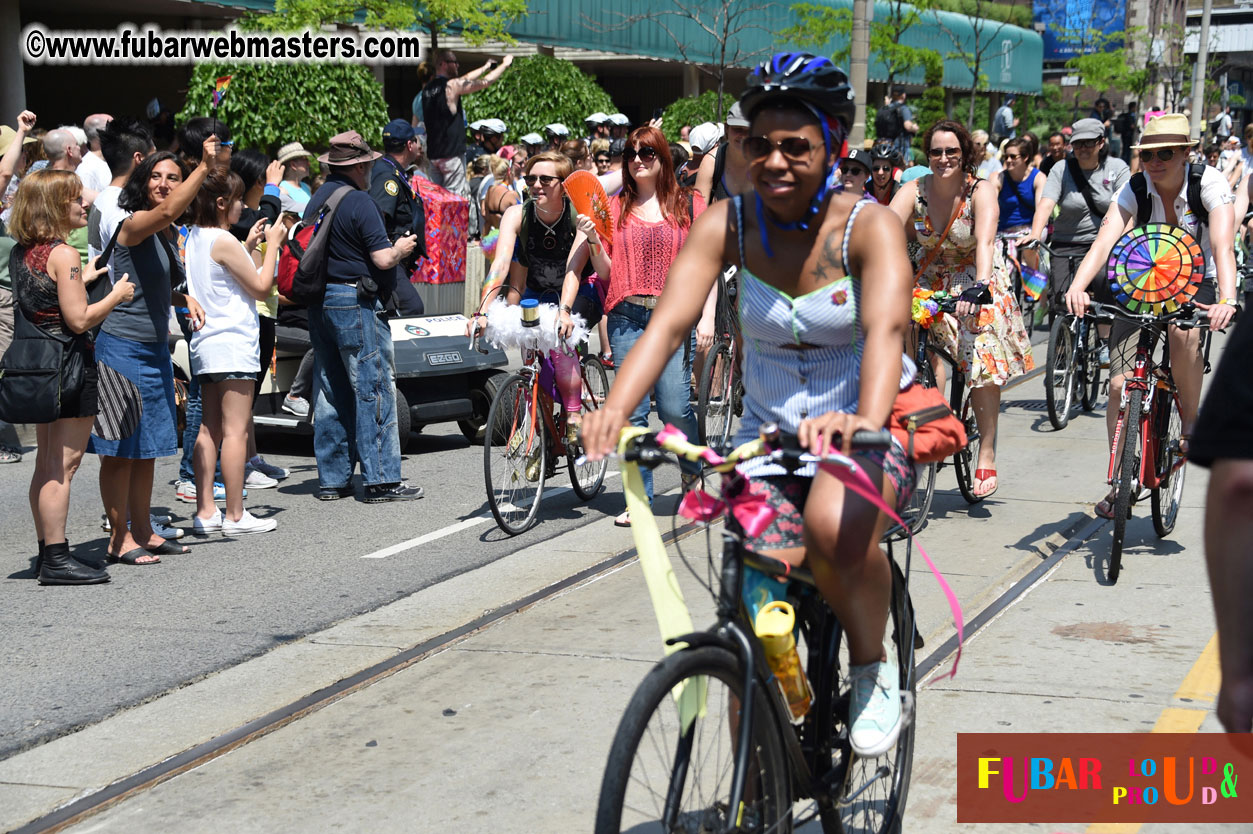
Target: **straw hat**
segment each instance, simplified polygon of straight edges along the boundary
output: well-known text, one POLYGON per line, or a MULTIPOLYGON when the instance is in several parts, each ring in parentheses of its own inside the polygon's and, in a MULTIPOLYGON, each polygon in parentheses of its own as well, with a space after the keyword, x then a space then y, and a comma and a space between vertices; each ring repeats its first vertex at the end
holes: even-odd
POLYGON ((1143 131, 1139 144, 1134 145, 1132 149, 1146 149, 1183 146, 1190 147, 1197 143, 1190 138, 1190 122, 1184 114, 1171 113, 1153 117, 1143 131))
MULTIPOLYGON (((7 125, 4 125, 0 127, 0 155, 5 154, 18 134, 14 129, 7 125)), ((23 145, 34 143, 37 140, 33 137, 28 136, 23 139, 23 145)))
POLYGON ((314 155, 306 150, 300 142, 292 142, 286 144, 279 148, 277 159, 278 162, 285 163, 291 160, 303 156, 313 160, 314 155))

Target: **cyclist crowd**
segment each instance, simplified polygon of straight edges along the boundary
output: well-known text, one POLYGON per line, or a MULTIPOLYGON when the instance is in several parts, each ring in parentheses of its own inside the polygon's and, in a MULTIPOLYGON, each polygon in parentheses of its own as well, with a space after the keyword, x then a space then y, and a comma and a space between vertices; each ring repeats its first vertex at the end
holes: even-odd
MULTIPOLYGON (((558 348, 550 353, 571 444, 582 440, 590 458, 609 454, 623 425, 647 425, 650 408, 693 438, 698 432, 690 395, 694 369, 714 343, 720 277, 729 265, 738 272, 745 412, 735 439, 743 441, 771 421, 819 455, 859 429, 884 427, 897 394, 912 385, 918 370, 907 351, 913 293, 945 291, 964 300, 931 330, 970 388, 980 440, 973 494, 984 499, 999 489, 996 448, 1001 388, 1036 367, 1011 260, 1039 266, 1035 245, 1047 240, 1051 256, 1046 308, 1084 315, 1089 291, 1103 298, 1105 262, 1119 237, 1145 221, 1180 225, 1199 241, 1207 267, 1197 301, 1217 330, 1231 323, 1237 298, 1235 240, 1243 236, 1253 165, 1235 147, 1207 146, 1202 161, 1181 114, 1158 115, 1143 127, 1130 167, 1112 151, 1109 106, 1040 142, 1018 128, 1010 101, 995 114, 994 137, 948 119, 920 126, 899 88, 875 120, 881 139, 868 148, 848 147, 854 104, 844 73, 825 59, 801 53, 779 54, 759 67, 723 122, 684 127, 685 143, 669 143, 655 122, 634 128, 623 114, 590 113, 582 139, 555 122, 506 146, 507 122, 492 117, 466 126, 461 99, 495 82, 511 59, 461 74, 455 54, 443 52, 414 104, 414 118, 387 124, 381 154, 353 130, 335 137, 323 157, 325 182, 306 183, 312 154, 290 142, 275 157, 233 148, 229 126, 214 118, 193 119, 179 132, 177 153, 156 150, 148 127, 128 117, 89 116, 81 139, 68 127, 44 135, 45 171, 26 163, 36 117, 25 110, 0 137, 0 188, 4 191, 14 315, 61 338, 89 362, 55 422, 40 426, 30 500, 44 584, 106 582, 104 569, 74 559, 64 536, 70 483, 85 451, 99 454, 110 562, 144 566, 187 550, 177 541, 184 531, 151 514, 154 459, 178 453, 174 382, 167 341, 172 308, 189 341, 193 374, 177 497, 198 504, 192 532, 238 535, 275 529, 243 508, 247 490, 271 487, 289 474, 257 455, 250 414, 267 358, 284 336, 308 357, 284 408, 304 417, 314 410, 321 500, 344 497, 360 460, 370 502, 412 500, 423 493, 402 481, 392 413, 366 405, 391 382, 390 339, 377 314, 421 310, 406 274, 424 242, 422 205, 408 178, 415 172, 472 201, 480 233, 497 232, 495 253, 474 327, 483 327, 493 304, 555 304, 562 333, 600 326, 604 361, 620 368, 603 408, 584 416, 577 358, 558 348), (279 295, 275 277, 287 232, 326 207, 334 214, 325 296, 302 307, 279 295), (577 213, 564 184, 576 169, 595 175, 610 198, 607 224, 577 213), (967 290, 986 287, 991 303, 973 303, 967 290), (920 135, 921 164, 913 164, 913 137, 920 135)), ((742 489, 764 496, 779 514, 749 545, 790 564, 809 563, 822 594, 848 629, 853 663, 852 743, 860 755, 878 755, 893 744, 902 720, 895 662, 882 648, 891 578, 879 540, 887 517, 823 472, 748 465, 742 489)), ((1203 363, 1196 331, 1171 330, 1172 364, 1180 391, 1185 455, 1199 407, 1203 363)), ((915 488, 917 470, 900 444, 856 455, 891 507, 903 508, 915 488)), ((1135 329, 1117 323, 1107 335, 1112 401, 1119 400, 1135 329)), ((686 464, 683 489, 699 484, 699 468, 686 464)), ((1112 494, 1095 511, 1110 517, 1112 494)))

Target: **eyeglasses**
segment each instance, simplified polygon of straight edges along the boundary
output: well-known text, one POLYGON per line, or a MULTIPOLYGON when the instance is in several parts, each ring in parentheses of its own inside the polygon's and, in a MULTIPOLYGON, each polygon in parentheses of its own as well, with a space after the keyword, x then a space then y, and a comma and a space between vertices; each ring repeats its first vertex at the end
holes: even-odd
POLYGON ((599 164, 607 164, 611 161, 609 156, 596 156, 595 161, 599 164))
POLYGON ((944 157, 953 158, 958 158, 962 156, 962 150, 960 147, 938 148, 933 147, 929 149, 928 154, 930 158, 937 159, 944 157))
POLYGON ((560 181, 560 177, 549 175, 532 175, 524 175, 523 179, 528 187, 534 187, 537 181, 545 188, 551 187, 560 181))
POLYGON ((1102 139, 1087 139, 1085 140, 1077 140, 1071 142, 1072 148, 1079 150, 1088 150, 1096 148, 1102 139))
POLYGON ((750 136, 744 138, 741 144, 743 154, 749 162, 755 162, 769 157, 777 148, 787 160, 795 162, 806 162, 812 157, 813 145, 807 138, 795 136, 787 137, 776 142, 764 136, 750 136))
POLYGON ((1011 161, 1015 161, 1020 160, 1025 158, 1021 155, 1013 154, 1005 154, 1004 158, 1006 162, 1011 161))
POLYGON ((646 146, 641 148, 637 151, 632 148, 628 148, 624 149, 623 156, 624 160, 629 163, 638 157, 642 161, 646 163, 650 163, 657 158, 657 151, 651 147, 646 146))
POLYGON ((81 194, 78 196, 67 201, 70 204, 76 204, 83 208, 84 204, 84 199, 81 194))
POLYGON ((1160 162, 1168 162, 1175 157, 1176 148, 1163 148, 1155 150, 1140 150, 1139 155, 1141 162, 1146 163, 1156 158, 1160 162))
POLYGON ((894 169, 889 165, 882 165, 880 166, 874 166, 873 171, 877 173, 882 172, 890 172, 894 169))

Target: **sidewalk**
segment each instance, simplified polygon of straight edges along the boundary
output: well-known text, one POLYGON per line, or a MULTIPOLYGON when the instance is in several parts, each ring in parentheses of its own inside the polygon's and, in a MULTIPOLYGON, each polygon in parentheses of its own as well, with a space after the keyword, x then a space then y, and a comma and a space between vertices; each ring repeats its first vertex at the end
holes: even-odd
MULTIPOLYGON (((628 698, 663 649, 637 564, 632 561, 538 602, 379 682, 68 829, 81 832, 562 831, 589 831, 609 745, 628 698)), ((1098 585, 1091 562, 1108 551, 1109 526, 1064 559, 1054 574, 967 644, 958 679, 929 684, 919 694, 918 742, 907 814, 907 831, 957 832, 951 776, 957 732, 973 730, 1148 730, 1168 705, 1214 632, 1199 542, 1203 471, 1192 468, 1176 537, 1158 543, 1141 506, 1129 532, 1132 542, 1118 586, 1098 585)), ((0 829, 31 818, 95 785, 106 784, 412 645, 466 622, 507 599, 515 600, 630 546, 627 534, 605 519, 181 690, 90 729, 0 763, 0 829)), ((1063 433, 1034 431, 1044 417, 1040 379, 1006 392, 999 457, 1002 486, 994 498, 970 509, 955 491, 951 468, 940 472, 933 520, 921 538, 972 617, 1091 518, 1091 503, 1103 494, 1103 420, 1080 414, 1063 433)), ((921 559, 914 559, 911 586, 928 655, 953 632, 946 605, 921 559)), ((676 558, 675 569, 698 627, 711 621, 713 601, 676 558)), ((704 573, 705 544, 701 533, 681 541, 682 552, 704 573)))

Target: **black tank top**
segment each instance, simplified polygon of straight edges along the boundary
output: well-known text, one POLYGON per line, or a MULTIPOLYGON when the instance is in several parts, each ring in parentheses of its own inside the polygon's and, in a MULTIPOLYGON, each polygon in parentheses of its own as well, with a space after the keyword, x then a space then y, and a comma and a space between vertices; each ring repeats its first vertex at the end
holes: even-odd
POLYGON ((457 110, 451 114, 447 106, 446 89, 449 79, 442 77, 434 78, 422 91, 423 117, 428 137, 428 149, 427 154, 430 159, 446 159, 456 157, 464 157, 466 150, 466 129, 461 99, 457 98, 457 110))
MULTIPOLYGON (((528 267, 526 285, 529 290, 542 293, 551 292, 560 292, 565 278, 567 262, 576 235, 572 207, 566 198, 563 203, 563 212, 558 221, 550 226, 539 220, 534 200, 528 200, 524 207, 523 227, 526 231, 525 239, 521 241, 522 256, 518 259, 528 267)), ((587 278, 594 270, 590 262, 584 268, 582 277, 587 278)))

